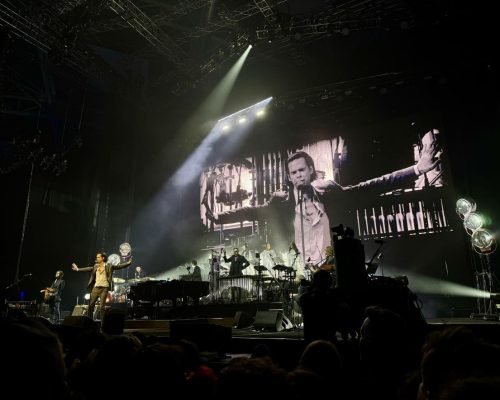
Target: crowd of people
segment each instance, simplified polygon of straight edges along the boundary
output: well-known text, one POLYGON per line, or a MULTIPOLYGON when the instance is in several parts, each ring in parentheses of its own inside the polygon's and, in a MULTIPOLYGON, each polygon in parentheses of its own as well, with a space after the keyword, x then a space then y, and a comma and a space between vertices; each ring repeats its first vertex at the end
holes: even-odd
POLYGON ((179 396, 190 399, 237 399, 273 398, 304 399, 314 395, 326 395, 337 399, 360 398, 383 398, 389 400, 460 400, 476 398, 496 398, 500 393, 500 345, 489 342, 464 326, 452 326, 421 330, 412 329, 409 321, 387 307, 371 306, 365 309, 359 336, 345 341, 321 339, 303 341, 301 347, 285 354, 272 343, 255 345, 249 354, 230 355, 221 350, 214 357, 213 348, 201 348, 203 341, 177 337, 166 337, 104 330, 92 320, 86 318, 85 323, 56 325, 39 318, 11 312, 0 318, 2 359, 6 366, 0 380, 21 398, 38 398, 56 400, 86 400, 98 396, 126 399, 179 396))

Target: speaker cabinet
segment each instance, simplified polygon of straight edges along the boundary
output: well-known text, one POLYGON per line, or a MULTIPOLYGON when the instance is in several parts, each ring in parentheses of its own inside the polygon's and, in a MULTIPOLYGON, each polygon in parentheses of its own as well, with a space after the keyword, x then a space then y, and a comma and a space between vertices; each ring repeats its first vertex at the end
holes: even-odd
POLYGON ((50 318, 51 316, 50 308, 48 304, 44 303, 42 304, 41 304, 39 309, 38 316, 40 316, 46 318, 50 318))
POLYGON ((283 314, 282 310, 270 310, 266 311, 257 311, 254 323, 254 328, 257 329, 272 331, 276 332, 283 330, 283 314))
POLYGON ((87 314, 88 305, 76 305, 73 310, 71 315, 74 316, 82 316, 87 314))

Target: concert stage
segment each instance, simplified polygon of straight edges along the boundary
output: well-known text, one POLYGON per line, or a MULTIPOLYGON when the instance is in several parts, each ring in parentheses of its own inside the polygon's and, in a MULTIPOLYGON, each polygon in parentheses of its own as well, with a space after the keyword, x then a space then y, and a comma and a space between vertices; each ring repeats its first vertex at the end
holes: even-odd
MULTIPOLYGON (((279 312, 266 310, 260 314, 257 328, 253 324, 243 328, 237 328, 241 315, 230 317, 194 318, 163 320, 125 320, 124 333, 135 333, 146 336, 152 336, 164 341, 181 338, 185 338, 196 342, 210 362, 222 368, 234 356, 245 356, 249 357, 258 346, 266 346, 275 360, 284 368, 292 368, 296 365, 305 346, 302 327, 298 326, 283 329, 283 324, 276 329, 275 318, 279 319, 279 312)), ((426 320, 429 332, 451 326, 464 325, 489 342, 500 344, 500 321, 463 318, 447 318, 426 320)), ((357 346, 357 340, 344 341, 339 337, 339 347, 346 348, 357 346)))

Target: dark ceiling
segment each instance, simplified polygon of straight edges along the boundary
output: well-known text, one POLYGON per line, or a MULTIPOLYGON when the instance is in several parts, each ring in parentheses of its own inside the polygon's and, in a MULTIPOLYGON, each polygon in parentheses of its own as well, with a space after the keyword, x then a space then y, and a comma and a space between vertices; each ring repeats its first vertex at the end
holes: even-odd
MULTIPOLYGON (((173 137, 183 119, 188 118, 249 45, 253 47, 227 102, 226 111, 232 112, 269 96, 274 96, 276 106, 294 111, 299 108, 314 107, 314 114, 308 109, 301 114, 306 121, 328 115, 338 119, 351 115, 358 119, 362 108, 367 115, 379 113, 382 104, 387 109, 417 109, 424 103, 450 111, 465 104, 484 109, 478 103, 494 100, 497 87, 497 25, 492 7, 485 5, 472 5, 470 1, 372 0, 226 0, 5 0, 0 3, 0 62, 1 140, 12 141, 17 135, 34 137, 44 129, 53 131, 51 147, 59 142, 63 152, 82 145, 83 129, 98 131, 110 117, 110 95, 130 102, 127 113, 132 107, 162 133, 168 120, 168 136, 173 137)), ((2 162, 2 172, 9 171, 14 161, 2 162)))
MULTIPOLYGON (((360 0, 343 1, 259 0, 250 1, 180 0, 163 1, 152 0, 6 0, 0 7, 0 20, 4 48, 20 37, 40 53, 34 60, 28 49, 17 61, 32 64, 36 59, 54 74, 73 71, 84 81, 88 80, 106 90, 116 86, 110 85, 108 80, 116 80, 125 85, 131 78, 142 83, 149 93, 158 90, 178 96, 202 85, 208 85, 226 71, 249 44, 255 45, 248 60, 248 68, 254 67, 265 82, 268 76, 280 94, 327 83, 372 79, 367 85, 373 85, 375 78, 389 74, 413 75, 441 71, 460 59, 462 63, 476 62, 483 45, 475 40, 482 37, 485 44, 491 29, 487 10, 472 10, 469 2, 441 1, 383 0, 366 1, 360 0), (290 85, 290 78, 294 79, 295 86, 290 85)), ((16 81, 31 80, 29 76, 20 76, 16 81)))

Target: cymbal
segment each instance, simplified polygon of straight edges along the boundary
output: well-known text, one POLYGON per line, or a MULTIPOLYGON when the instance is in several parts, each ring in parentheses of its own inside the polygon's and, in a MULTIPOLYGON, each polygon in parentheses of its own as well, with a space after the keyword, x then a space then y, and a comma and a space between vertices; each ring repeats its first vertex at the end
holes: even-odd
POLYGON ((268 269, 264 266, 258 265, 254 265, 254 269, 257 271, 265 271, 268 269))
POLYGON ((114 277, 113 280, 114 283, 125 283, 125 279, 118 277, 114 277))
POLYGON ((142 278, 133 278, 128 280, 127 283, 131 283, 130 284, 134 283, 147 282, 145 281, 155 280, 148 277, 144 277, 142 278))

